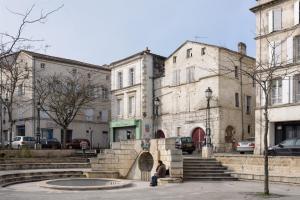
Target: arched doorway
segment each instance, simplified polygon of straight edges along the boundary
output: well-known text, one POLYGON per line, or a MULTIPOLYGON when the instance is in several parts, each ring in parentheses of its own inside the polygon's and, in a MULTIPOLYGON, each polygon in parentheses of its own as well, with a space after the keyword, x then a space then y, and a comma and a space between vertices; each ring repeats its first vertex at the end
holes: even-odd
POLYGON ((158 130, 156 136, 157 140, 159 138, 165 138, 165 135, 163 131, 162 130, 158 130))
POLYGON ((205 138, 205 133, 203 129, 199 127, 198 127, 194 129, 192 133, 192 139, 197 149, 201 149, 203 142, 205 138))
POLYGON ((235 128, 232 126, 230 125, 226 127, 225 132, 225 152, 229 152, 235 149, 236 142, 235 139, 235 128))

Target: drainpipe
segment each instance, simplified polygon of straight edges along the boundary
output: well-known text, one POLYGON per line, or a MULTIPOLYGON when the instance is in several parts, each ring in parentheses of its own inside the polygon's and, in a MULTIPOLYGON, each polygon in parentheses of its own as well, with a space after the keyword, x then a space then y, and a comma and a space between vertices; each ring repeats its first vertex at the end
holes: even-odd
POLYGON ((241 115, 242 135, 242 140, 243 140, 245 135, 244 130, 244 101, 243 86, 243 82, 242 67, 242 61, 244 57, 246 54, 246 44, 245 44, 241 42, 239 43, 238 44, 238 50, 240 54, 239 62, 240 78, 240 85, 241 107, 241 115))

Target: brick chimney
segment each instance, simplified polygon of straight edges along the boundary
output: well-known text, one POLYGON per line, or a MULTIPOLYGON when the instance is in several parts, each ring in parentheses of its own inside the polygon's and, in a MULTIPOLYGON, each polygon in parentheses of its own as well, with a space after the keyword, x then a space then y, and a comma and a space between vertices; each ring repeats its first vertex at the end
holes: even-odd
POLYGON ((247 47, 245 43, 241 42, 239 42, 238 45, 238 51, 240 54, 247 55, 247 47))

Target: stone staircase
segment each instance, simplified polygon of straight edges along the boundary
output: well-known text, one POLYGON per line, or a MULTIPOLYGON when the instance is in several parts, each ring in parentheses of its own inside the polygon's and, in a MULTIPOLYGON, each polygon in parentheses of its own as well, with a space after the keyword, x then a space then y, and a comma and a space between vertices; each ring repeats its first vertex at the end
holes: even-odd
POLYGON ((235 181, 239 179, 232 177, 230 173, 228 172, 226 167, 222 166, 222 164, 215 159, 205 159, 194 157, 185 157, 183 160, 183 177, 184 181, 235 181))

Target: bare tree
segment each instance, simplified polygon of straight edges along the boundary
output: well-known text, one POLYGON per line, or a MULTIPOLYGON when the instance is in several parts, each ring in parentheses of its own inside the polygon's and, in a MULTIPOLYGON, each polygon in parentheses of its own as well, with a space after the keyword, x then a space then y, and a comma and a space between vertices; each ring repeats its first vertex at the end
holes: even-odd
POLYGON ((295 74, 298 70, 292 69, 288 67, 285 63, 281 61, 281 52, 278 52, 278 48, 286 41, 284 39, 279 43, 271 42, 267 40, 267 45, 269 49, 269 56, 268 60, 259 59, 255 65, 249 65, 249 62, 247 62, 247 56, 243 53, 239 53, 235 60, 230 57, 226 57, 224 63, 228 63, 220 66, 219 71, 213 71, 221 76, 224 76, 231 79, 231 75, 235 70, 234 66, 239 66, 239 71, 240 75, 244 77, 244 81, 242 86, 255 84, 257 93, 260 97, 260 103, 259 107, 263 110, 263 118, 262 122, 256 120, 256 123, 262 123, 259 125, 264 128, 263 135, 263 144, 264 166, 264 194, 269 196, 269 155, 268 151, 269 143, 268 139, 269 127, 269 107, 274 103, 271 101, 276 101, 277 96, 272 97, 274 87, 273 83, 277 80, 285 80, 287 76, 291 74, 295 74))
MULTIPOLYGON (((12 136, 13 118, 13 114, 14 106, 18 106, 18 103, 20 99, 16 97, 16 91, 18 88, 22 91, 18 91, 22 93, 25 86, 25 82, 30 78, 31 73, 26 63, 22 63, 22 59, 19 59, 20 52, 21 50, 30 48, 33 42, 42 41, 29 38, 23 37, 24 29, 29 25, 37 23, 44 23, 48 16, 62 8, 62 6, 49 12, 45 12, 41 11, 39 17, 31 17, 35 7, 34 4, 32 7, 23 14, 18 12, 10 11, 11 13, 20 17, 21 18, 21 22, 17 29, 16 34, 10 34, 6 32, 0 32, 0 54, 1 86, 0 88, 1 118, 3 121, 2 110, 3 105, 8 114, 9 128, 8 132, 9 136, 9 145, 11 148, 12 136)), ((2 130, 1 131, 1 143, 3 146, 3 141, 2 130)), ((1 122, 1 130, 2 128, 2 120, 1 122)))
POLYGON ((96 82, 92 80, 89 73, 84 74, 77 72, 75 75, 73 71, 64 75, 55 74, 51 75, 44 76, 37 79, 35 89, 37 99, 41 107, 41 110, 45 112, 53 121, 63 129, 63 147, 66 147, 67 131, 69 126, 82 108, 89 106, 99 97, 99 89, 102 89, 96 82))

